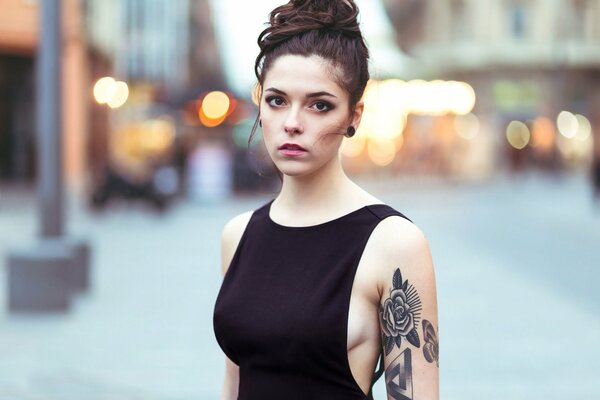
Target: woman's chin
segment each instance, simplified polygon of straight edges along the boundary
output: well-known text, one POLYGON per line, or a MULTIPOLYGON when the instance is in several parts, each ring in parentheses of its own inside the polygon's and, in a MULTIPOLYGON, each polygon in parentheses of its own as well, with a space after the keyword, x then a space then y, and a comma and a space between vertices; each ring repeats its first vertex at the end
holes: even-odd
POLYGON ((302 168, 279 168, 280 171, 283 175, 295 177, 306 175, 308 172, 306 169, 302 168))
POLYGON ((309 174, 313 172, 312 168, 307 168, 307 165, 295 165, 297 166, 289 165, 277 165, 277 167, 282 174, 288 176, 295 177, 304 176, 309 174))

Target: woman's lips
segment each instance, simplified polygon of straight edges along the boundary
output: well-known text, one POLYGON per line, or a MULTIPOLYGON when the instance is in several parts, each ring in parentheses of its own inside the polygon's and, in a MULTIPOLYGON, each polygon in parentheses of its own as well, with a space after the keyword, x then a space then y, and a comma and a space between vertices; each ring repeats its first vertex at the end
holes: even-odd
POLYGON ((283 154, 287 156, 299 156, 305 153, 306 153, 306 151, 303 147, 298 144, 294 143, 285 143, 280 146, 279 146, 278 150, 283 154))
POLYGON ((284 149, 280 149, 280 152, 285 155, 290 156, 298 156, 303 154, 307 152, 304 150, 296 149, 282 148, 284 149))

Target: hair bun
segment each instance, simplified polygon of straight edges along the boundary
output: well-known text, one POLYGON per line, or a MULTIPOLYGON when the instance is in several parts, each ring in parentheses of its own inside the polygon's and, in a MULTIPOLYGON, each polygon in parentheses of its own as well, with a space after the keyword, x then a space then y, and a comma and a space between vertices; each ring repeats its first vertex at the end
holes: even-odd
POLYGON ((276 45, 292 36, 311 30, 325 30, 338 31, 344 35, 362 38, 357 19, 358 9, 353 0, 291 0, 290 2, 274 9, 270 14, 269 27, 262 32, 258 39, 259 46, 263 49, 276 45))

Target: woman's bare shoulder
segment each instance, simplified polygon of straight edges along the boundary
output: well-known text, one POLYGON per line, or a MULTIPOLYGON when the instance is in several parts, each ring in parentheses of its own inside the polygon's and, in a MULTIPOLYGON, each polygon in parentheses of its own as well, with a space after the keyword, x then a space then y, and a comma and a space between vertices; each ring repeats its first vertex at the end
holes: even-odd
POLYGON ((382 245, 387 247, 390 251, 417 250, 423 246, 428 240, 425 234, 418 225, 398 215, 393 215, 384 219, 378 224, 377 229, 379 232, 378 238, 382 241, 382 245))
POLYGON ((236 215, 227 221, 222 230, 221 237, 221 250, 222 272, 225 274, 229 266, 243 234, 250 219, 254 211, 255 210, 249 210, 236 215))
POLYGON ((429 241, 422 229, 414 223, 400 216, 389 216, 381 221, 376 228, 374 236, 374 244, 377 249, 378 259, 378 265, 381 267, 379 276, 385 279, 389 277, 391 271, 393 272, 399 265, 403 265, 405 269, 414 271, 421 269, 420 273, 433 269, 430 250, 429 241))
POLYGON ((242 234, 254 211, 255 210, 249 210, 238 214, 228 220, 224 226, 222 232, 222 237, 228 239, 235 239, 238 235, 240 238, 242 234))

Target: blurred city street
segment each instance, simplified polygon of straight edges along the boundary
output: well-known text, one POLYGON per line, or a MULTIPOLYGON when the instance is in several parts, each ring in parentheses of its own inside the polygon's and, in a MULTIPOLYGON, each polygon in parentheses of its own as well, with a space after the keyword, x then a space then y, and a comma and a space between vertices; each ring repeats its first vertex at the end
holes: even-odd
MULTIPOLYGON (((263 30, 272 10, 284 0, 118 0, 3 0, 0 15, 0 400, 218 400, 224 375, 224 356, 213 335, 213 308, 221 283, 220 238, 224 223, 239 213, 257 208, 278 195, 282 170, 264 133, 274 132, 262 111, 272 104, 261 88, 285 41, 275 41, 265 53, 263 30), (85 289, 88 249, 91 256, 90 287, 85 289)), ((308 128, 306 143, 319 147, 337 113, 321 113, 313 129, 312 107, 324 102, 321 85, 333 82, 351 94, 350 111, 361 94, 360 124, 348 126, 338 154, 344 172, 360 186, 412 219, 428 237, 436 273, 440 346, 440 400, 600 400, 600 88, 600 1, 502 1, 451 0, 429 1, 354 0, 361 12, 349 19, 335 7, 327 19, 309 18, 330 35, 355 41, 354 49, 369 48, 368 75, 348 62, 325 58, 334 66, 315 88, 294 76, 313 103, 296 117, 289 113, 296 107, 276 109, 308 128)), ((384 378, 375 385, 374 400, 386 399, 384 378)), ((297 92, 278 85, 284 100, 294 104, 297 92)), ((323 54, 321 38, 316 45, 298 54, 323 54)), ((367 65, 363 49, 357 56, 342 54, 367 65)), ((298 16, 313 9, 295 5, 298 16)))
MULTIPOLYGON (((478 185, 437 180, 397 179, 357 179, 358 183, 387 203, 409 216, 425 233, 430 243, 437 279, 441 350, 440 375, 440 399, 462 399, 600 399, 600 346, 600 295, 597 289, 600 279, 600 205, 593 206, 585 175, 548 176, 531 172, 515 177, 502 176, 478 185)), ((223 376, 223 356, 213 337, 212 310, 220 283, 219 242, 222 225, 237 213, 256 208, 273 197, 255 194, 210 205, 184 201, 161 215, 138 204, 117 203, 100 214, 91 214, 72 202, 67 217, 70 235, 87 238, 93 246, 92 289, 76 301, 70 313, 54 315, 9 315, 4 304, 0 308, 0 400, 85 400, 131 399, 155 400, 218 399, 223 376)), ((8 188, 0 192, 0 255, 4 263, 7 250, 34 244, 37 239, 36 207, 30 191, 8 188)), ((0 299, 6 299, 5 267, 0 276, 0 299)), ((375 390, 375 399, 386 398, 381 379, 375 390)))

